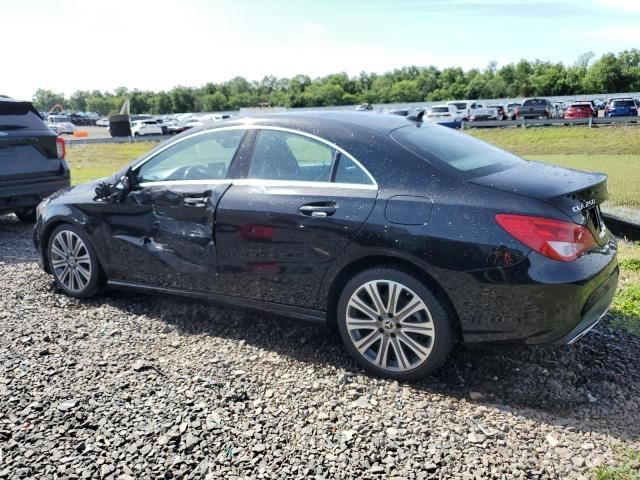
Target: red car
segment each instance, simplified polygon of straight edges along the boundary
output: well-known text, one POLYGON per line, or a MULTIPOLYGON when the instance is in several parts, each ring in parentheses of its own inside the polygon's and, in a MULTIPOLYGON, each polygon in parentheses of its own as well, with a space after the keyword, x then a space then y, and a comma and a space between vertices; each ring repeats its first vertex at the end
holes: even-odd
POLYGON ((593 106, 588 102, 582 102, 580 103, 575 103, 570 105, 564 113, 564 119, 589 118, 593 116, 593 106))

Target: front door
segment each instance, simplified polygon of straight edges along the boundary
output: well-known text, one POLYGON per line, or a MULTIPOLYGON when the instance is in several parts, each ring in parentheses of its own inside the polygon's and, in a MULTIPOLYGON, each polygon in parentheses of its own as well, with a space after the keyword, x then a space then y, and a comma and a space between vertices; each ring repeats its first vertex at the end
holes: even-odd
POLYGON ((124 200, 105 213, 105 237, 112 279, 147 285, 210 293, 218 291, 216 245, 214 237, 214 223, 218 203, 231 184, 228 174, 229 168, 244 135, 244 130, 232 129, 193 135, 159 152, 135 169, 139 184, 124 200))
POLYGON ((368 173, 356 162, 343 152, 318 140, 296 133, 277 130, 261 129, 257 136, 252 159, 244 180, 235 180, 219 202, 216 219, 216 234, 221 292, 229 295, 290 305, 314 308, 323 276, 336 257, 355 236, 372 211, 377 195, 377 186, 368 173))

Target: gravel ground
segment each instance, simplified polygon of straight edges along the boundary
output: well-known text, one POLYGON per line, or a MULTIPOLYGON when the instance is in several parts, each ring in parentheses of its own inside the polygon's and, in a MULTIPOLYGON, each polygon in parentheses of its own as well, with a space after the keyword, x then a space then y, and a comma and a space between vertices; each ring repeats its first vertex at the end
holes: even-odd
POLYGON ((224 309, 200 302, 111 291, 92 301, 76 301, 54 291, 52 279, 37 268, 29 229, 7 215, 0 220, 0 478, 102 478, 106 479, 159 478, 391 478, 406 479, 445 478, 479 479, 590 478, 596 465, 613 461, 620 447, 640 448, 640 375, 638 368, 640 340, 601 325, 576 345, 565 347, 460 349, 438 374, 418 384, 401 384, 364 375, 341 347, 337 337, 313 325, 224 309))

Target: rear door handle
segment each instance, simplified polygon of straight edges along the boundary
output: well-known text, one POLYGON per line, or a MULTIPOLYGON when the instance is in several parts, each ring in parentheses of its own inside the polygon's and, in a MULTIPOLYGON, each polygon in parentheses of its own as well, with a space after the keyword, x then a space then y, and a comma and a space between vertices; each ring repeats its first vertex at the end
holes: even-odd
POLYGON ((326 217, 331 216, 336 213, 337 207, 333 204, 302 205, 298 210, 304 215, 315 217, 326 217))
POLYGON ((183 200, 183 204, 187 206, 196 207, 205 207, 207 198, 203 196, 201 197, 185 197, 183 200))

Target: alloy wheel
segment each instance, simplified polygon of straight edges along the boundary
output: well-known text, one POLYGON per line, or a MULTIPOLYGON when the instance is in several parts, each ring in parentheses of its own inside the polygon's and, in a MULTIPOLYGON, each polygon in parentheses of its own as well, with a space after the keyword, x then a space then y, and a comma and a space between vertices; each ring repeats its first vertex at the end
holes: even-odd
POLYGON ((68 230, 61 230, 54 238, 51 244, 51 264, 55 275, 59 282, 67 289, 72 292, 77 293, 85 289, 91 280, 92 269, 90 255, 86 245, 80 237, 72 231, 68 230))
POLYGON ((433 347, 436 334, 431 314, 424 301, 408 287, 398 282, 386 280, 374 280, 361 285, 352 295, 347 305, 346 326, 350 340, 363 357, 374 366, 388 371, 403 372, 417 368, 427 360, 433 347))

